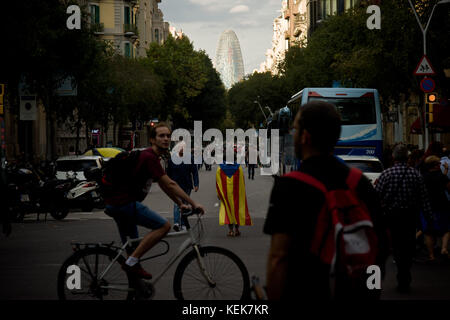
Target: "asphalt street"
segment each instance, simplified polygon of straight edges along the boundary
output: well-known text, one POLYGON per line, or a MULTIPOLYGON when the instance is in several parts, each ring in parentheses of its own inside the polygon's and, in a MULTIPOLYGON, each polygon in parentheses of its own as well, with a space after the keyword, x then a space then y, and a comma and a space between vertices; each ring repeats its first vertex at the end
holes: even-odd
MULTIPOLYGON (((88 212, 73 212, 63 221, 55 221, 49 215, 46 222, 42 214, 38 222, 36 215, 27 216, 24 223, 14 223, 12 235, 8 238, 0 235, 0 300, 50 300, 57 299, 56 284, 58 271, 62 263, 72 252, 70 241, 91 242, 120 242, 115 222, 101 211, 88 212)), ((191 196, 206 207, 207 212, 203 219, 206 231, 203 243, 228 248, 239 256, 246 265, 250 275, 258 275, 264 284, 267 255, 270 243, 270 237, 262 233, 268 202, 273 180, 272 176, 260 176, 256 170, 255 180, 246 180, 246 188, 249 208, 254 226, 241 227, 242 237, 230 238, 226 236, 227 228, 218 224, 218 201, 215 189, 215 168, 211 171, 200 170, 200 190, 191 196)), ((400 294, 395 291, 395 265, 390 257, 387 266, 387 274, 382 284, 383 291, 382 298, 387 300, 398 299, 430 299, 435 300, 450 299, 450 262, 440 261, 432 265, 418 262, 412 267, 413 277, 412 292, 408 294, 400 294)), ((173 217, 173 205, 157 185, 153 185, 150 193, 144 203, 171 221, 173 217)), ((172 284, 175 266, 172 266, 157 285, 154 299, 173 300, 172 284)), ((156 276, 184 238, 172 238, 168 241, 172 250, 168 254, 143 263, 145 268, 156 276)), ((140 235, 145 234, 145 230, 140 228, 140 235)), ((162 249, 158 246, 154 250, 162 249)))

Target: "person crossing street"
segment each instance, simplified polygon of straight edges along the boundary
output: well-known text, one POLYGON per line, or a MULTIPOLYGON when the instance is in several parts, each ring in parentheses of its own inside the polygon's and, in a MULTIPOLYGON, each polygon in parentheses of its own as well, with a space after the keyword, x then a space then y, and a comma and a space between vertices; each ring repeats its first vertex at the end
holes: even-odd
POLYGON ((394 166, 383 171, 378 180, 376 186, 376 190, 380 196, 391 234, 391 238, 394 258, 397 268, 397 277, 398 285, 397 290, 402 293, 409 292, 412 280, 411 269, 415 250, 416 236, 416 227, 420 218, 421 210, 424 217, 427 221, 427 226, 432 226, 432 222, 433 218, 427 190, 425 186, 424 180, 418 171, 413 168, 407 166, 408 154, 407 146, 400 144, 394 147, 392 155, 394 160, 394 166))

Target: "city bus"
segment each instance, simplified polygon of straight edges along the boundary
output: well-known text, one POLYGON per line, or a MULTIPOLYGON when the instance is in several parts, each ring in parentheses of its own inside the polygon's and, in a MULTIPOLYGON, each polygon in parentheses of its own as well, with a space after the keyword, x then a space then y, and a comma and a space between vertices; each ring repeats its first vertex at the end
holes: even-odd
POLYGON ((383 147, 382 130, 382 117, 380 107, 379 95, 377 89, 355 88, 305 88, 292 96, 287 105, 291 111, 293 118, 302 106, 308 102, 320 100, 328 102, 336 106, 341 116, 342 122, 341 136, 335 149, 335 154, 338 155, 374 156, 382 160, 383 147))

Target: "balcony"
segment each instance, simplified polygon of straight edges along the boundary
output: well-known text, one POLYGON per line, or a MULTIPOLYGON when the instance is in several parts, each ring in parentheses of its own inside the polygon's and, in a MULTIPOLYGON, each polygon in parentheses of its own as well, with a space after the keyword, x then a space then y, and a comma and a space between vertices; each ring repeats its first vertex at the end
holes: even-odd
POLYGON ((91 23, 90 26, 91 31, 95 33, 96 34, 104 34, 104 24, 102 23, 91 23))
POLYGON ((123 32, 125 35, 126 36, 138 36, 138 29, 136 25, 137 24, 124 24, 123 27, 123 32))

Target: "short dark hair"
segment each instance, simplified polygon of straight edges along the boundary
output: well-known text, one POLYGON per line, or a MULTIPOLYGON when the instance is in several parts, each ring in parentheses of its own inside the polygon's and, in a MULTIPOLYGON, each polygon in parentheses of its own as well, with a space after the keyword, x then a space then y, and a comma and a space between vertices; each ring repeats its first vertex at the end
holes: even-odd
POLYGON ((340 137, 341 131, 341 118, 335 106, 324 101, 313 101, 304 105, 300 108, 297 126, 300 131, 307 130, 311 136, 311 144, 319 151, 325 153, 332 152, 336 144, 340 137))
POLYGON ((151 127, 150 133, 149 134, 149 138, 151 139, 155 139, 157 134, 156 130, 158 129, 156 128, 164 127, 168 128, 170 131, 170 128, 168 124, 164 122, 160 122, 155 125, 156 126, 151 127))
POLYGON ((408 150, 406 146, 402 143, 400 143, 396 145, 393 150, 392 155, 394 159, 395 160, 401 162, 406 162, 408 159, 408 150))

